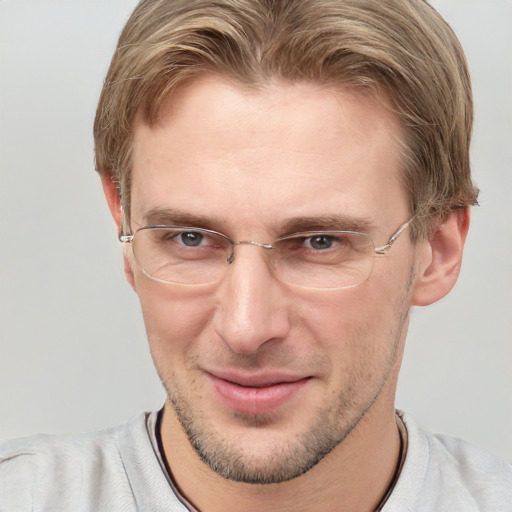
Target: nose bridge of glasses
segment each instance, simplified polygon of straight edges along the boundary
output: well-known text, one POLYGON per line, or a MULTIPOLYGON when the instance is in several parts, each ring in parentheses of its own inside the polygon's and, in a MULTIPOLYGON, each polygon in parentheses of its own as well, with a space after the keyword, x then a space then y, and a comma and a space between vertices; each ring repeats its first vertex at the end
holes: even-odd
POLYGON ((234 243, 233 246, 242 245, 252 245, 266 249, 270 249, 274 248, 274 246, 270 244, 261 243, 256 241, 246 240, 242 240, 244 241, 239 241, 234 243))
POLYGON ((270 249, 274 249, 274 246, 271 244, 260 243, 260 242, 248 240, 244 240, 236 242, 232 242, 232 249, 233 249, 227 260, 227 263, 230 264, 235 260, 235 255, 234 248, 235 246, 246 245, 250 245, 263 248, 268 250, 270 249))

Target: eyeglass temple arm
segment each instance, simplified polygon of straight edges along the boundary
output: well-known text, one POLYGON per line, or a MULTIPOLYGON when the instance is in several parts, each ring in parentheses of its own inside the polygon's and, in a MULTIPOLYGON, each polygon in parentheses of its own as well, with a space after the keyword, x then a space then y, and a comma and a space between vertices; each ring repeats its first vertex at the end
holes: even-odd
POLYGON ((410 220, 400 226, 396 233, 392 235, 387 244, 384 245, 379 247, 375 248, 375 253, 380 254, 385 254, 392 246, 405 229, 407 228, 414 218, 413 216, 410 220))

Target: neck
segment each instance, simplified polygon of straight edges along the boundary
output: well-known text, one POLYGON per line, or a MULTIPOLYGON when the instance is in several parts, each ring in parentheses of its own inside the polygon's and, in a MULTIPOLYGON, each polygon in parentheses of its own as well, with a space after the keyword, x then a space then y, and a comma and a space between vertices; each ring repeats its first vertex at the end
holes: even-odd
POLYGON ((176 485, 185 498, 202 512, 219 512, 227 510, 237 512, 268 511, 293 512, 315 510, 326 512, 371 512, 377 508, 392 484, 398 467, 400 456, 400 439, 393 407, 382 410, 382 395, 343 442, 307 473, 295 479, 278 484, 258 485, 235 482, 225 479, 214 472, 200 460, 188 441, 170 405, 166 403, 161 431, 164 454, 176 485))

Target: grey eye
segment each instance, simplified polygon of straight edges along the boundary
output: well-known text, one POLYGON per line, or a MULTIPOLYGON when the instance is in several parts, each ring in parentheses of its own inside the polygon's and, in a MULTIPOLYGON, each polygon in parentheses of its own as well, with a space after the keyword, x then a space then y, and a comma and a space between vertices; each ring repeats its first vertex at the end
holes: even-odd
POLYGON ((177 235, 182 244, 191 247, 199 246, 202 243, 204 236, 203 234, 196 232, 184 232, 177 235))
POLYGON ((333 244, 334 239, 332 236, 324 235, 317 235, 309 238, 307 242, 309 246, 313 249, 318 250, 323 250, 331 248, 333 244))

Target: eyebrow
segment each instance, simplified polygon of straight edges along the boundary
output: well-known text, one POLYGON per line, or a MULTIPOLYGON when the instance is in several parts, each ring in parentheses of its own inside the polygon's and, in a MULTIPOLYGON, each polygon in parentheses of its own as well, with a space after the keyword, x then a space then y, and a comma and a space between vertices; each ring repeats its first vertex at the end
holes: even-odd
MULTIPOLYGON (((281 223, 276 225, 276 231, 279 235, 310 231, 354 231, 368 233, 377 229, 375 225, 368 218, 362 217, 361 218, 348 215, 322 215, 318 216, 302 216, 290 218, 281 223)), ((149 210, 145 214, 143 218, 143 225, 172 225, 194 227, 213 230, 221 230, 221 226, 225 225, 225 221, 219 218, 195 214, 172 208, 165 208, 157 207, 149 210)))
POLYGON ((363 217, 361 218, 345 215, 329 215, 325 216, 297 217, 286 220, 282 226, 282 231, 288 233, 307 231, 354 231, 367 233, 377 228, 369 219, 363 217))
POLYGON ((222 224, 221 219, 200 215, 194 214, 171 208, 163 208, 158 207, 148 210, 143 217, 143 225, 172 225, 193 227, 197 227, 205 229, 215 230, 217 225, 218 226, 222 224))

